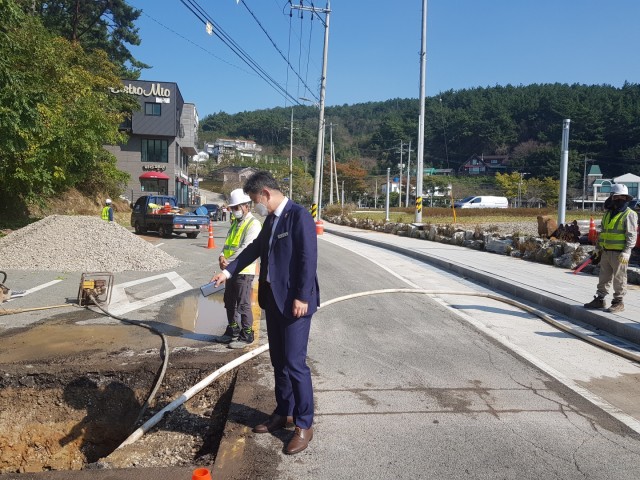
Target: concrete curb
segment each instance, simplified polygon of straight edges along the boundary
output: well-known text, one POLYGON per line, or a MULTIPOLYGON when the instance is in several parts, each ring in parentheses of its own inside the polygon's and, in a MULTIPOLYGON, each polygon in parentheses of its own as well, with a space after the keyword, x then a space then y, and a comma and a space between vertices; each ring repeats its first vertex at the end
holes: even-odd
POLYGON ((458 274, 522 300, 538 305, 543 308, 552 310, 571 319, 587 324, 616 336, 634 343, 640 344, 640 324, 622 319, 596 310, 585 310, 583 306, 563 297, 538 290, 532 287, 515 284, 505 279, 479 271, 466 265, 428 255, 424 253, 412 251, 393 244, 343 232, 333 229, 325 224, 324 231, 335 235, 389 250, 429 264, 444 270, 458 274))

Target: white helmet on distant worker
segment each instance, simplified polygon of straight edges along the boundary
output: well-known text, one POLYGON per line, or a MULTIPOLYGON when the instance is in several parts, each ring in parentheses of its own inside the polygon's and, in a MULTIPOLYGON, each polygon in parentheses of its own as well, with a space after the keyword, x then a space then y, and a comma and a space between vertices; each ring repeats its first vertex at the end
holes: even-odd
POLYGON ((234 189, 230 194, 230 200, 228 206, 231 207, 243 204, 250 203, 252 198, 245 194, 242 188, 234 189))
POLYGON ((629 195, 627 186, 623 184, 613 184, 611 190, 611 196, 622 196, 626 197, 626 201, 630 201, 633 197, 629 195))
POLYGON ((109 198, 108 197, 105 201, 105 204, 109 205, 112 204, 112 200, 109 198))

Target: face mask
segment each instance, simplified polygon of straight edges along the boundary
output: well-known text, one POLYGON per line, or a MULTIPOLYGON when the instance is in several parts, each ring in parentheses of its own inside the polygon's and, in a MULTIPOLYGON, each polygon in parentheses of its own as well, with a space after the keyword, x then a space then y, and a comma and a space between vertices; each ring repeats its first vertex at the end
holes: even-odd
MULTIPOLYGON (((266 217, 269 213, 267 207, 263 204, 259 202, 255 204, 255 207, 256 213, 261 216, 266 217)), ((262 199, 262 194, 261 197, 262 199)))
POLYGON ((622 210, 625 206, 627 202, 623 199, 617 199, 612 202, 612 206, 614 210, 622 210))
POLYGON ((236 210, 232 211, 233 216, 238 220, 240 220, 243 218, 244 214, 242 210, 240 209, 241 210, 236 210))

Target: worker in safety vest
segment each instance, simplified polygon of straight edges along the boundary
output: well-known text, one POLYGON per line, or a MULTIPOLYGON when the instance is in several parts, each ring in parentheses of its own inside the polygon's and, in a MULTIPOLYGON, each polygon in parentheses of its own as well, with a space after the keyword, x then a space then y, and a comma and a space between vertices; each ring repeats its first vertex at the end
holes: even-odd
POLYGON ((602 219, 601 230, 599 235, 596 256, 600 256, 600 270, 596 296, 591 302, 585 304, 584 308, 597 309, 606 307, 605 298, 612 283, 614 292, 611 306, 604 311, 611 312, 622 312, 624 308, 623 300, 627 287, 627 268, 632 250, 636 244, 637 234, 638 216, 627 204, 633 199, 628 193, 627 186, 622 184, 613 184, 611 195, 606 203, 608 207, 602 219))
MULTIPOLYGON (((253 317, 251 306, 251 296, 256 269, 256 263, 254 262, 227 281, 224 296, 224 302, 227 314, 228 325, 221 341, 230 342, 230 348, 240 348, 254 342, 253 317), (237 316, 241 318, 238 326, 237 316)), ((223 250, 219 257, 219 267, 224 269, 237 257, 239 253, 257 237, 261 230, 261 224, 250 212, 251 198, 240 188, 231 192, 229 207, 231 214, 231 225, 226 238, 223 250)))
POLYGON ((105 201, 105 205, 102 210, 101 214, 101 218, 106 221, 113 222, 113 214, 112 201, 109 197, 105 201))

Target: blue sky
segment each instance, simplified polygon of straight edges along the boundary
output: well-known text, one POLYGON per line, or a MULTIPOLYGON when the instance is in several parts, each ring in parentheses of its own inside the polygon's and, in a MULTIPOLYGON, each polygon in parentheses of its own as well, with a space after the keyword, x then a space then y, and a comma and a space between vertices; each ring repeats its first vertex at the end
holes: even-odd
MULTIPOLYGON (((640 83, 640 0, 428 0, 426 95, 431 96, 447 90, 510 84, 555 83, 607 84, 619 87, 625 82, 640 83)), ((177 82, 185 100, 196 104, 200 117, 223 111, 231 113, 291 105, 286 99, 257 75, 219 39, 206 33, 204 24, 179 0, 129 0, 129 4, 144 11, 137 23, 142 45, 130 48, 137 59, 154 67, 142 72, 141 79, 177 82)), ((419 62, 422 0, 331 0, 331 9, 326 98, 327 106, 387 100, 394 98, 417 98, 419 93, 419 62)), ((294 98, 319 96, 324 25, 305 11, 303 20, 296 11, 290 20, 288 0, 244 0, 248 8, 234 0, 197 0, 197 4, 278 83, 294 98), (312 91, 305 91, 304 85, 290 69, 287 77, 287 64, 253 17, 249 9, 312 91)), ((316 7, 325 8, 327 0, 315 0, 316 7)))

